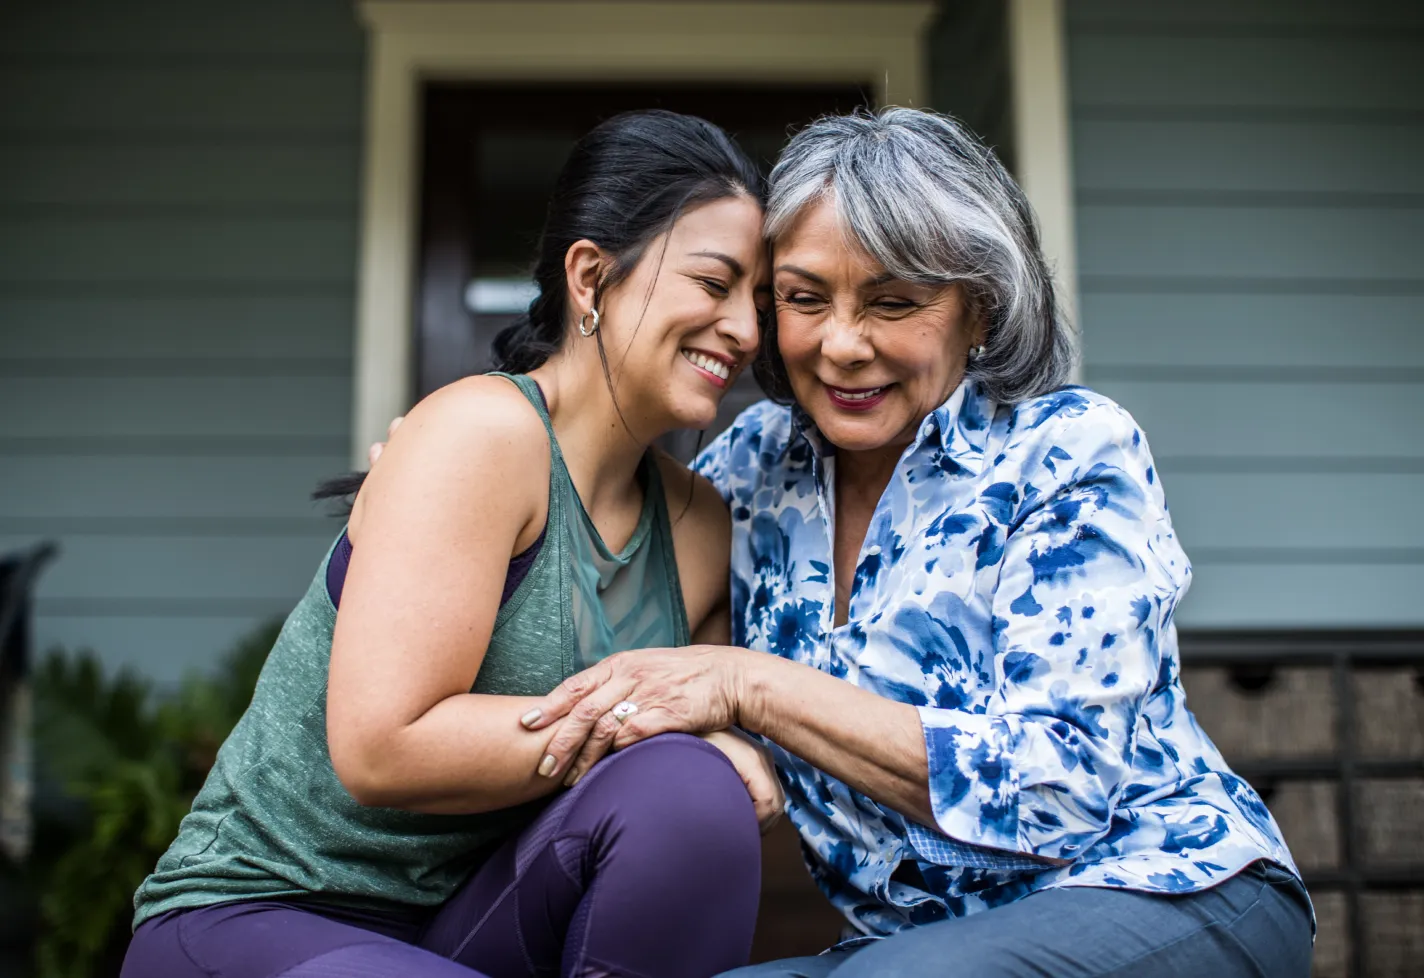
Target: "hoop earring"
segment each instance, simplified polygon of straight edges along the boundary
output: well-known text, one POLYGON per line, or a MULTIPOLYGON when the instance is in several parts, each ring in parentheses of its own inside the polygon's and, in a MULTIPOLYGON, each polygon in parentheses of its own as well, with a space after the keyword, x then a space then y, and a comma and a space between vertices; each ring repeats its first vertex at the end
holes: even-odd
POLYGON ((969 359, 971 363, 977 361, 984 355, 986 348, 984 344, 980 344, 969 349, 969 359))
POLYGON ((600 315, 597 309, 593 308, 580 319, 578 326, 579 333, 585 337, 590 337, 597 333, 600 326, 600 315), (585 322, 592 316, 592 329, 585 329, 585 322))

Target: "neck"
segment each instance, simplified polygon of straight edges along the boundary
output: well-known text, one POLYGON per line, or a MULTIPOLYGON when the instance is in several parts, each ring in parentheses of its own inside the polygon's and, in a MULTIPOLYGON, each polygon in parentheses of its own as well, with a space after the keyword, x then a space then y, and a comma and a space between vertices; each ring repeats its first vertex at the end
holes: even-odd
POLYGON ((561 351, 529 374, 538 382, 547 400, 549 412, 567 467, 584 504, 591 512, 605 501, 627 493, 636 479, 638 466, 650 442, 665 431, 648 423, 625 395, 616 406, 592 339, 583 341, 583 349, 561 351))
POLYGON ((892 443, 878 448, 862 451, 847 451, 839 448, 836 453, 836 478, 838 495, 878 501, 888 484, 905 449, 905 444, 892 443))

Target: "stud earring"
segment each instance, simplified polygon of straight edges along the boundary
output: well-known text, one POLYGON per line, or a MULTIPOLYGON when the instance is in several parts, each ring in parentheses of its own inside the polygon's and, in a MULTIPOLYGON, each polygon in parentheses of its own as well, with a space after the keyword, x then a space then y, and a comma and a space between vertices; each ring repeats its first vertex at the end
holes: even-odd
POLYGON ((986 348, 984 344, 979 344, 979 345, 971 347, 969 351, 969 360, 972 362, 979 360, 984 355, 986 348))

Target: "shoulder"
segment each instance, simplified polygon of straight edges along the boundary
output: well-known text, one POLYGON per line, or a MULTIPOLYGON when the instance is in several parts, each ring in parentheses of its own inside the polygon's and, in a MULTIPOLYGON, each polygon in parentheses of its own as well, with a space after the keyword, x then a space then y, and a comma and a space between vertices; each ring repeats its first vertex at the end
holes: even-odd
POLYGON ((1005 480, 1018 483, 1022 501, 1021 516, 1054 498, 1069 498, 1073 513, 1080 497, 1093 502, 1094 512, 1109 508, 1145 521, 1166 513, 1166 502, 1145 435, 1129 412, 1108 397, 1080 386, 1061 390, 1014 405, 1008 425, 1008 436, 999 455, 1005 480))
POLYGON ((405 445, 409 450, 394 457, 413 458, 446 471, 468 471, 475 468, 496 467, 501 477, 518 479, 527 472, 548 470, 549 440, 541 417, 520 390, 503 378, 477 375, 457 381, 430 394, 413 408, 388 446, 393 450, 405 445))
POLYGON ((434 392, 412 408, 370 474, 357 499, 353 519, 370 503, 383 497, 397 497, 409 505, 418 497, 423 505, 460 504, 475 496, 488 496, 491 483, 514 491, 500 494, 514 499, 542 501, 543 493, 534 491, 547 482, 550 451, 544 425, 535 409, 517 388, 502 378, 481 376, 466 378, 434 392))
POLYGON ((1003 453, 1019 462, 1034 467, 1042 466, 1057 476, 1062 463, 1099 458, 1105 454, 1148 457, 1146 439, 1140 427, 1128 411, 1110 398, 1088 388, 1075 386, 1064 388, 1009 406, 1003 453))
POLYGON ((783 456, 794 434, 790 407, 763 400, 745 409, 693 462, 693 470, 707 478, 723 499, 730 499, 735 488, 773 469, 777 460, 783 456))
POLYGON ((533 443, 531 447, 546 451, 547 437, 543 422, 535 408, 517 387, 503 378, 482 375, 464 378, 434 392, 417 404, 406 420, 428 428, 433 432, 449 437, 459 437, 471 442, 503 442, 509 438, 533 443))
POLYGON ((729 437, 733 440, 755 446, 754 450, 759 452, 776 451, 786 447, 793 435, 792 413, 790 407, 764 399, 743 410, 732 423, 723 437, 729 437))
POLYGON ((1011 430, 1027 433, 1040 430, 1086 432, 1101 428, 1114 431, 1124 427, 1138 428, 1128 411, 1105 395, 1082 386, 1069 386, 1017 403, 1011 407, 1011 430))

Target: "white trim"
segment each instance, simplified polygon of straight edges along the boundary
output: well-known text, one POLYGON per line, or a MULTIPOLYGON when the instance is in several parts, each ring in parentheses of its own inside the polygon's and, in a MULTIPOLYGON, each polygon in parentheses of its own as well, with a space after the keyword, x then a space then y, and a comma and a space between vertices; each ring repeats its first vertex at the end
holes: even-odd
MULTIPOLYGON (((1054 272, 1065 314, 1077 327, 1079 306, 1068 86, 1062 0, 1010 0, 1008 16, 1018 179, 1039 218, 1043 249, 1054 272)), ((1081 356, 1075 368, 1075 380, 1080 378, 1081 356)))
POLYGON ((417 199, 416 137, 419 85, 426 78, 497 79, 680 80, 762 82, 851 82, 871 86, 880 104, 923 105, 927 92, 922 37, 934 9, 932 0, 817 3, 780 0, 657 3, 556 0, 409 2, 405 0, 367 0, 358 6, 369 35, 365 174, 356 330, 352 459, 363 468, 367 445, 383 435, 389 419, 410 407, 413 371, 412 311, 417 199))

